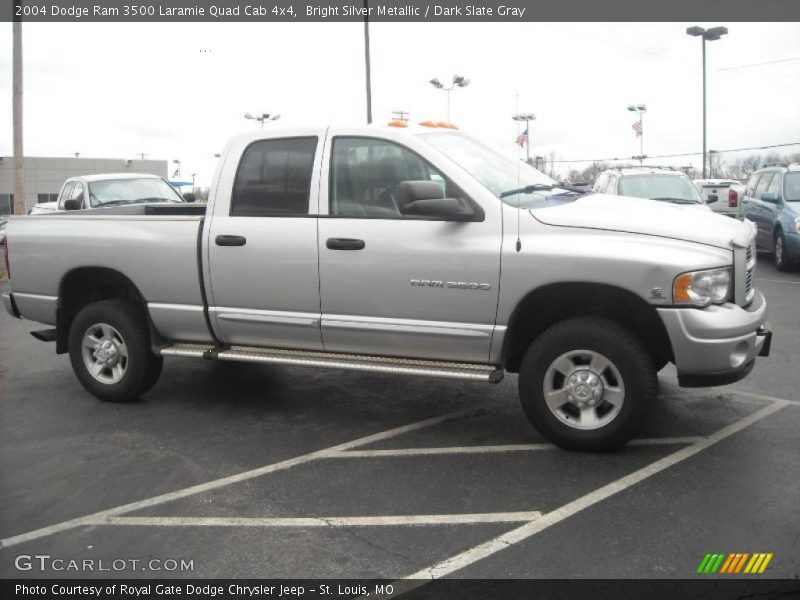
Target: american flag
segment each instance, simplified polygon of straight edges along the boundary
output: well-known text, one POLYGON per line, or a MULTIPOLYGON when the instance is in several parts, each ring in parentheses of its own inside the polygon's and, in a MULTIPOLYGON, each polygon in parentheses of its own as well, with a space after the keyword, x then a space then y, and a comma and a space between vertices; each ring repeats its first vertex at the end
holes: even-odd
POLYGON ((528 143, 528 131, 527 129, 521 133, 517 138, 515 142, 517 144, 521 147, 525 146, 523 145, 527 143, 528 143))
POLYGON ((640 120, 632 125, 632 127, 636 133, 636 137, 641 137, 643 132, 642 125, 642 121, 640 120))

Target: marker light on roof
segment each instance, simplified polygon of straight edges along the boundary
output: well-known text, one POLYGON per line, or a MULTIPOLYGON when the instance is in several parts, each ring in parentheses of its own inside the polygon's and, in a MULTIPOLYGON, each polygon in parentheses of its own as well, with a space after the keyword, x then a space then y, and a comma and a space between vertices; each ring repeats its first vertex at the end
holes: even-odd
POLYGON ((452 123, 444 122, 423 121, 418 124, 421 126, 435 128, 458 129, 458 127, 452 123))

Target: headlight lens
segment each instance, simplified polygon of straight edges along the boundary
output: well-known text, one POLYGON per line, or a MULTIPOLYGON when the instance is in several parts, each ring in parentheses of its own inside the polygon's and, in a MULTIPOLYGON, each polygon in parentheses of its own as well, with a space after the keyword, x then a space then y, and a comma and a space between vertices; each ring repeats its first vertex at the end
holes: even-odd
POLYGON ((696 306, 706 306, 712 303, 719 304, 726 302, 730 298, 732 277, 730 267, 684 273, 675 278, 673 289, 673 299, 676 304, 688 304, 696 306))
POLYGON ((800 233, 800 217, 797 217, 794 222, 795 230, 798 233, 800 233))

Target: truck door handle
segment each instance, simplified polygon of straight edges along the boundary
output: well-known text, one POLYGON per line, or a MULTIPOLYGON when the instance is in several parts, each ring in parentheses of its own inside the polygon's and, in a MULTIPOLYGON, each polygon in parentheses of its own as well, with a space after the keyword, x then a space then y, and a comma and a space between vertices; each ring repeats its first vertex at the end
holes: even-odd
POLYGON ((244 246, 246 243, 246 239, 244 236, 232 235, 217 235, 215 239, 216 245, 221 246, 244 246))
POLYGON ((326 242, 326 248, 333 250, 361 250, 365 248, 365 240, 348 238, 328 238, 326 242))

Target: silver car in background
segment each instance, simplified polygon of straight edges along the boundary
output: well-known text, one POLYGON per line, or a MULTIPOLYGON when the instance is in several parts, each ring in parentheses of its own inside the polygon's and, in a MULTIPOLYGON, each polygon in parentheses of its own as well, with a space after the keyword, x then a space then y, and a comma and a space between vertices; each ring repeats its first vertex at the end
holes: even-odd
POLYGON ((682 172, 667 168, 643 166, 645 167, 616 168, 605 171, 598 176, 592 191, 598 193, 656 200, 682 205, 706 211, 711 211, 706 202, 714 202, 714 199, 704 200, 690 178, 682 172))

